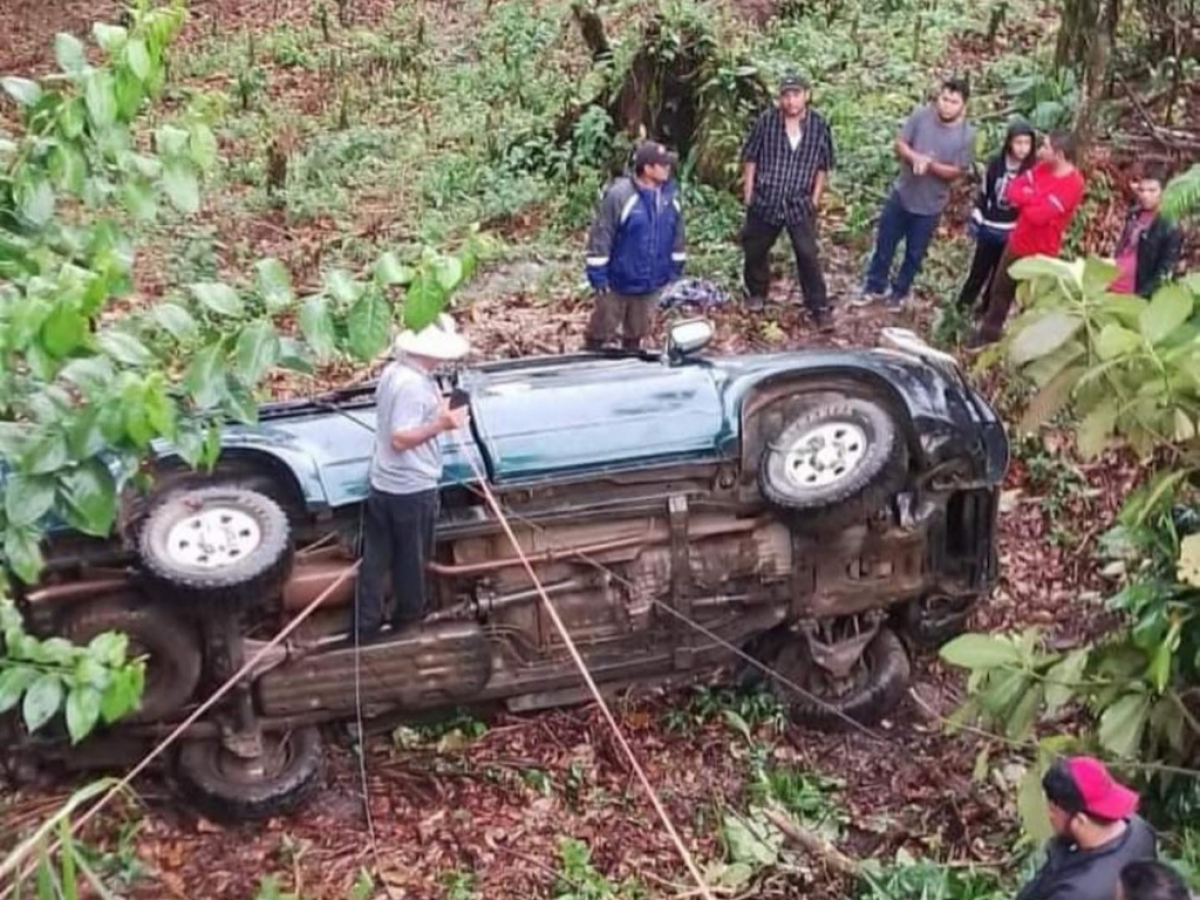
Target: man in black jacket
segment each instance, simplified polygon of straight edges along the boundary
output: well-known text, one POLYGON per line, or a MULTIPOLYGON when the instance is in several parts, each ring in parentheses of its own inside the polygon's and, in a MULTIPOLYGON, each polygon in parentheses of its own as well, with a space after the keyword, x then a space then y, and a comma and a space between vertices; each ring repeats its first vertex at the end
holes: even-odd
POLYGON ((1146 167, 1140 179, 1134 183, 1137 201, 1130 209, 1114 253, 1119 275, 1108 288, 1112 293, 1135 294, 1149 298, 1162 282, 1171 278, 1180 257, 1182 245, 1182 232, 1178 225, 1158 213, 1168 173, 1163 166, 1155 164, 1146 167))
POLYGON ((1045 775, 1043 784, 1055 837, 1047 844, 1045 864, 1017 896, 1017 900, 1115 900, 1120 871, 1130 862, 1156 858, 1156 838, 1150 826, 1135 813, 1139 798, 1135 792, 1116 782, 1100 761, 1090 757, 1071 757, 1056 763, 1045 775))

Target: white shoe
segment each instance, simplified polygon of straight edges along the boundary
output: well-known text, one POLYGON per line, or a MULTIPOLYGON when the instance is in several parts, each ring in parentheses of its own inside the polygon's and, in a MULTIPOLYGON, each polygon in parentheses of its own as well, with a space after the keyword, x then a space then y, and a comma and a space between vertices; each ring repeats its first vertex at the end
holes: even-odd
POLYGON ((864 288, 853 295, 849 300, 850 305, 856 307, 866 307, 882 301, 885 294, 870 292, 864 288))

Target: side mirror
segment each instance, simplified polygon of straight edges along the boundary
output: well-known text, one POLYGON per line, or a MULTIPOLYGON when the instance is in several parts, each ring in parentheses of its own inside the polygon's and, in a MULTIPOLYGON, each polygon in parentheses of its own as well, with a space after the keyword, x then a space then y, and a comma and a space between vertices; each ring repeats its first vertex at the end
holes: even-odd
POLYGON ((679 359, 697 352, 707 346, 713 338, 715 330, 711 322, 703 318, 695 318, 678 321, 669 327, 667 342, 667 356, 672 359, 679 359))
POLYGON ((894 327, 887 327, 882 329, 879 343, 883 347, 916 357, 953 375, 960 371, 958 361, 953 355, 929 346, 925 341, 910 329, 894 327))

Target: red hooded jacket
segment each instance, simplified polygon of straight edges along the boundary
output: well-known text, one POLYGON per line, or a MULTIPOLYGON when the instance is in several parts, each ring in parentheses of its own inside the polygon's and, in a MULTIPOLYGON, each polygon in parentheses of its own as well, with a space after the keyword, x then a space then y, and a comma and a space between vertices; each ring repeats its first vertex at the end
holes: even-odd
POLYGON ((1085 182, 1081 173, 1076 169, 1063 176, 1055 176, 1052 163, 1040 162, 1030 170, 1011 180, 1005 192, 1006 201, 1018 209, 1018 220, 1009 240, 1009 250, 1018 258, 1041 254, 1054 256, 1059 253, 1063 237, 1075 211, 1082 200, 1085 182))

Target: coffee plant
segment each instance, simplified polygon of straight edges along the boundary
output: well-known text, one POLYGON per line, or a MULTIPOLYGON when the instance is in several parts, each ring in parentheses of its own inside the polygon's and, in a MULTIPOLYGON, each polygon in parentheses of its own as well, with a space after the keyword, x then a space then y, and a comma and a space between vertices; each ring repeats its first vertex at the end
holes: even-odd
MULTIPOLYGON (((210 466, 218 459, 223 421, 255 422, 256 392, 269 372, 283 368, 305 373, 339 355, 367 361, 387 348, 398 312, 405 327, 419 329, 432 321, 473 266, 473 251, 453 257, 428 248, 411 262, 385 251, 365 275, 332 269, 315 295, 297 298, 286 269, 278 259, 262 259, 247 284, 201 281, 157 303, 115 316, 112 302, 132 295, 136 230, 154 224, 166 205, 187 216, 201 209, 201 176, 218 163, 218 143, 208 121, 192 109, 151 129, 142 126, 163 86, 168 46, 185 21, 182 3, 154 8, 143 2, 132 9, 130 28, 96 24, 94 49, 63 33, 54 41, 59 72, 39 82, 8 76, 0 85, 20 110, 22 131, 0 139, 0 563, 24 583, 35 583, 43 567, 42 542, 48 529, 63 526, 100 538, 112 531, 122 490, 138 479, 155 445, 170 444, 191 466, 210 466)), ((111 634, 82 649, 57 640, 41 641, 25 633, 11 607, 5 606, 0 703, 10 709, 24 696, 25 723, 35 730, 65 707, 71 737, 78 739, 100 719, 112 720, 137 701, 141 665, 126 663, 123 642, 111 634)))

